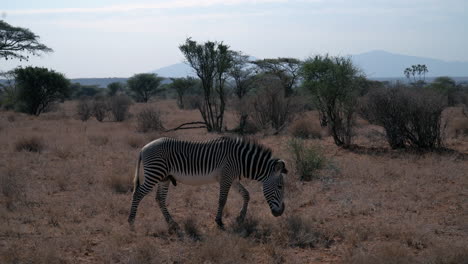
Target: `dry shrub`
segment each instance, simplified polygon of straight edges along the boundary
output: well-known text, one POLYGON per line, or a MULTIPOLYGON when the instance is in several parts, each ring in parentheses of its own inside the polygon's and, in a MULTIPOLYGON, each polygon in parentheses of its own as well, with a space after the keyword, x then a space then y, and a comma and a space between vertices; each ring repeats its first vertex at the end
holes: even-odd
POLYGON ((96 146, 101 146, 105 145, 109 142, 109 138, 107 136, 99 135, 89 135, 88 138, 89 142, 96 146))
POLYGON ((93 105, 89 99, 80 99, 76 107, 76 113, 78 117, 81 121, 87 121, 93 114, 93 105))
POLYGON ((301 108, 299 102, 292 97, 284 97, 284 88, 277 84, 277 85, 262 87, 252 99, 251 102, 252 111, 251 115, 254 122, 264 129, 271 127, 277 132, 281 131, 293 119, 295 115, 301 108))
POLYGON ((137 131, 145 133, 151 131, 159 131, 164 129, 164 126, 162 125, 161 114, 158 110, 150 108, 146 108, 141 111, 137 114, 137 131))
POLYGON ((92 112, 97 121, 102 122, 108 114, 110 110, 109 107, 108 103, 105 99, 101 98, 95 98, 92 103, 92 112))
POLYGON ((365 251, 361 248, 356 248, 352 250, 346 258, 345 263, 356 264, 372 264, 376 263, 387 264, 409 264, 418 263, 411 253, 411 251, 407 248, 398 243, 380 243, 371 248, 365 251))
POLYGON ((317 147, 308 147, 305 145, 303 140, 297 139, 292 139, 288 142, 289 150, 293 157, 295 164, 297 173, 300 175, 300 179, 304 181, 309 181, 318 178, 317 170, 324 168, 327 162, 325 157, 322 152, 322 150, 317 147))
POLYGON ((403 148, 407 145, 423 149, 431 149, 438 148, 443 146, 443 137, 441 121, 442 113, 446 105, 442 98, 436 93, 430 90, 412 89, 400 85, 384 89, 377 89, 369 93, 364 103, 361 111, 363 116, 371 123, 383 126, 386 132, 387 140, 391 147, 395 149, 399 148, 403 148))
POLYGON ((34 136, 30 136, 32 137, 23 138, 19 139, 15 144, 15 147, 16 151, 22 151, 35 152, 40 153, 44 148, 44 144, 42 139, 38 137, 34 136))
POLYGON ((201 240, 201 236, 200 231, 197 227, 196 222, 193 217, 190 217, 184 222, 183 227, 185 232, 189 237, 190 238, 195 241, 199 241, 201 240))
POLYGON ((201 244, 199 248, 192 251, 191 259, 193 263, 230 263, 228 264, 247 263, 252 262, 251 258, 253 245, 251 242, 240 237, 218 232, 205 239, 201 244))
POLYGON ((114 121, 121 122, 128 118, 129 114, 129 108, 132 103, 131 99, 128 96, 124 95, 117 95, 110 97, 108 100, 108 105, 110 112, 112 115, 114 119, 114 121))
POLYGON ((317 125, 313 122, 311 120, 305 119, 299 119, 290 126, 291 134, 295 137, 305 139, 311 139, 318 138, 318 139, 322 138, 321 131, 321 127, 317 125))

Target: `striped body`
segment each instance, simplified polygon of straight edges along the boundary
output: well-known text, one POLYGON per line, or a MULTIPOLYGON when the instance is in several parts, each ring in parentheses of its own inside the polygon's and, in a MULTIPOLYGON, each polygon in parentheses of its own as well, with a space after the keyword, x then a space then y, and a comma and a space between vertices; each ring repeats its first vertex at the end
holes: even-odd
POLYGON ((249 195, 246 189, 238 182, 243 178, 249 178, 263 182, 265 195, 274 215, 281 214, 284 207, 282 200, 282 189, 283 173, 285 173, 284 162, 280 160, 272 158, 271 151, 254 142, 238 138, 229 138, 223 137, 211 141, 199 142, 184 141, 168 138, 161 138, 144 146, 140 153, 135 180, 135 189, 129 221, 132 225, 135 216, 139 201, 158 183, 158 190, 157 198, 166 219, 170 225, 175 224, 165 207, 165 201, 169 184, 169 180, 173 180, 177 183, 192 185, 199 185, 219 182, 220 186, 220 200, 216 222, 222 227, 221 214, 231 185, 235 183, 244 198, 243 215, 239 216, 243 219, 247 206, 249 195), (141 159, 144 170, 144 183, 139 185, 138 168, 141 159))

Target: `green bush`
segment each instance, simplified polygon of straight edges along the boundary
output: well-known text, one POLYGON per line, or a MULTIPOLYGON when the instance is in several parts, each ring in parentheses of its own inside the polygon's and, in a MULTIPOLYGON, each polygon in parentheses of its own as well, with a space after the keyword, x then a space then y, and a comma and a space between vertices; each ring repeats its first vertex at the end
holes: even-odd
POLYGON ((304 141, 300 139, 291 139, 289 142, 289 149, 292 155, 295 162, 296 170, 300 177, 300 180, 305 181, 310 181, 318 177, 317 171, 325 167, 327 161, 322 152, 320 148, 316 147, 309 147, 305 146, 304 141))

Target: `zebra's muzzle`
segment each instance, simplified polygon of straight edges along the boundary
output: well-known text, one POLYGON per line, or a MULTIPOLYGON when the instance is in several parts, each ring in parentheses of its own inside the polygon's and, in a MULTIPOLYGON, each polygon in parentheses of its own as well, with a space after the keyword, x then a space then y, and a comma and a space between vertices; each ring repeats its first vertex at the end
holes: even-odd
POLYGON ((274 208, 276 209, 272 209, 272 214, 276 217, 281 216, 283 214, 285 207, 284 201, 279 209, 274 208))

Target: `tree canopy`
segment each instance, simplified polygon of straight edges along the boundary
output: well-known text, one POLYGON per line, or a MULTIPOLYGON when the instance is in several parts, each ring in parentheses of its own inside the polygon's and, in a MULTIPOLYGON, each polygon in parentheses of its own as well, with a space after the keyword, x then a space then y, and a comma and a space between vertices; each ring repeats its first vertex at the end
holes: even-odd
POLYGON ((270 74, 277 77, 281 81, 285 91, 285 96, 289 96, 293 94, 293 88, 299 76, 299 71, 301 67, 301 61, 297 59, 293 58, 279 58, 275 59, 266 59, 254 61, 252 62, 255 64, 265 73, 270 74))
POLYGON ((301 71, 304 78, 304 86, 310 90, 314 97, 322 119, 326 118, 325 121, 330 123, 330 129, 336 145, 346 147, 351 144, 353 116, 356 106, 356 100, 362 88, 359 84, 362 83, 362 77, 359 73, 359 71, 353 64, 350 58, 340 57, 322 56, 318 55, 305 61, 301 71))
POLYGON ((32 115, 39 115, 46 110, 48 106, 55 101, 62 100, 69 96, 70 90, 70 84, 69 80, 65 78, 63 74, 45 68, 37 67, 30 67, 32 66, 24 68, 18 68, 14 70, 15 78, 15 82, 18 89, 18 100, 22 111, 32 115))
POLYGON ((155 74, 147 73, 140 73, 142 74, 137 74, 133 76, 127 80, 127 85, 134 94, 137 101, 142 102, 147 102, 153 96, 157 94, 160 90, 158 89, 160 85, 163 78, 159 77, 155 74))
POLYGON ((29 60, 29 54, 37 56, 42 52, 52 52, 53 50, 45 45, 39 42, 39 36, 35 34, 28 29, 19 27, 14 27, 2 20, 0 20, 0 57, 7 59, 5 60, 12 59, 29 60))

